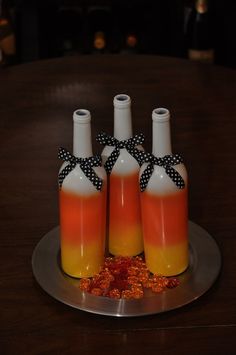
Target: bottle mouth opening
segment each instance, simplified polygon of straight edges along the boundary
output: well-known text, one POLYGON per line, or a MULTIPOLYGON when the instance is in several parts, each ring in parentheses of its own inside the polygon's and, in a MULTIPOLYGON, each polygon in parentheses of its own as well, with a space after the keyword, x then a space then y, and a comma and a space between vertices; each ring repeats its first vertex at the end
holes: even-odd
POLYGON ((91 118, 90 112, 88 110, 84 109, 79 109, 75 111, 74 110, 73 118, 74 122, 83 123, 85 123, 90 122, 91 118))
POLYGON ((118 107, 128 107, 126 106, 130 105, 131 101, 130 97, 128 95, 124 94, 119 94, 114 97, 114 101, 113 101, 115 106, 118 107))
POLYGON ((123 101, 121 102, 129 100, 129 97, 127 95, 119 94, 121 95, 117 95, 116 98, 118 101, 123 101))
POLYGON ((152 113, 152 117, 153 121, 163 122, 169 120, 170 116, 170 113, 168 109, 164 108, 157 108, 155 109, 154 109, 152 113))
POLYGON ((159 115, 163 115, 169 112, 168 111, 168 110, 164 108, 158 108, 154 110, 155 113, 159 115))

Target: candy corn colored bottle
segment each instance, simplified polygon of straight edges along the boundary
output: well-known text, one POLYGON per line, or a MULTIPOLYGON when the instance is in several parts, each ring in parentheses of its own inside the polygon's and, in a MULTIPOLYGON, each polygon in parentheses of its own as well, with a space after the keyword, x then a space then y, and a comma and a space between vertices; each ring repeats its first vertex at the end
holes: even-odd
MULTIPOLYGON (((153 149, 152 153, 154 158, 159 165, 153 164, 153 171, 150 177, 145 190, 141 193, 141 206, 145 256, 147 267, 151 272, 167 276, 172 276, 182 273, 188 266, 188 218, 187 195, 187 174, 185 166, 181 163, 178 164, 177 157, 173 156, 171 150, 170 123, 170 115, 168 110, 160 108, 154 110, 152 114, 153 126, 153 149), (169 156, 174 157, 171 168, 170 169, 169 156), (179 180, 183 181, 181 187, 176 185, 179 180), (164 156, 167 162, 159 163, 164 156)), ((145 162, 140 170, 140 178, 149 164, 145 162)))
MULTIPOLYGON (((92 157, 91 130, 90 123, 91 119, 89 111, 80 109, 74 112, 73 117, 74 124, 73 135, 73 158, 68 158, 62 165, 59 174, 63 175, 63 169, 73 166, 71 171, 64 174, 65 176, 59 192, 60 212, 61 261, 64 272, 71 276, 80 278, 85 277, 90 277, 99 272, 99 270, 103 263, 105 251, 106 206, 106 173, 103 167, 95 165, 89 168, 89 160, 87 163, 85 158, 92 157), (94 179, 93 172, 102 182, 102 186, 99 191, 93 183, 94 179), (82 163, 73 164, 75 158, 79 158, 82 163), (87 170, 87 175, 83 172, 87 170)), ((65 160, 66 153, 62 153, 61 159, 65 160)))
MULTIPOLYGON (((128 152, 126 148, 120 148, 119 155, 115 163, 109 176, 109 252, 114 255, 129 256, 139 255, 143 251, 143 244, 141 222, 141 215, 139 193, 139 171, 140 167, 135 158, 128 152)), ((114 136, 117 140, 122 141, 129 140, 132 136, 131 101, 130 96, 123 94, 115 96, 113 101, 114 107, 114 136)), ((102 153, 103 163, 110 156, 115 147, 106 145, 102 153)))

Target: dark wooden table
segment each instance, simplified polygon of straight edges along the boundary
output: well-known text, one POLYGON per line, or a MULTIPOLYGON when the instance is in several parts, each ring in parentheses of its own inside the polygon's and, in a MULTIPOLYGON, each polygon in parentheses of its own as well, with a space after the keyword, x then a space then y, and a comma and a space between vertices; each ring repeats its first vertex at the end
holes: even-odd
POLYGON ((1 354, 129 354, 234 354, 236 345, 236 165, 236 72, 228 69, 188 62, 184 60, 146 56, 82 56, 38 62, 0 70, 0 112, 1 132, 0 169, 1 187, 0 210, 1 221, 0 258, 1 263, 0 294, 1 313, 0 350, 1 354), (78 108, 86 108, 91 111, 93 122, 94 151, 102 151, 95 141, 95 135, 102 129, 112 134, 113 122, 113 96, 118 93, 128 93, 132 99, 133 124, 134 132, 143 132, 146 137, 146 149, 151 149, 151 111, 157 107, 167 107, 171 113, 173 151, 183 154, 189 173, 190 184, 189 203, 189 218, 204 228, 216 239, 222 252, 223 262, 222 272, 213 287, 204 295, 192 303, 177 310, 150 316, 131 318, 115 318, 91 314, 71 308, 53 299, 39 287, 32 274, 31 259, 34 248, 44 234, 58 224, 57 173, 61 163, 57 158, 58 146, 72 149, 72 112, 78 108))

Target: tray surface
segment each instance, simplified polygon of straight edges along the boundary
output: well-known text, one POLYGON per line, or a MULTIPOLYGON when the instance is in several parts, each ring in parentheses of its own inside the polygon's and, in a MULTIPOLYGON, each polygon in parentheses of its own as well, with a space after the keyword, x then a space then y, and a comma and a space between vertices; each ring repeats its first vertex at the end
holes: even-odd
POLYGON ((213 238, 202 228, 189 220, 189 245, 190 261, 188 269, 178 277, 180 281, 180 285, 173 289, 169 289, 159 294, 155 294, 149 290, 145 291, 143 299, 129 300, 122 299, 118 300, 105 297, 101 297, 92 295, 79 289, 79 280, 67 276, 62 270, 60 266, 60 250, 59 227, 56 227, 47 233, 38 243, 33 253, 32 260, 32 265, 34 276, 41 287, 51 296, 61 302, 77 309, 97 314, 122 317, 141 316, 169 311, 185 305, 195 300, 205 293, 212 285, 216 279, 220 271, 221 265, 221 255, 218 246, 213 238))

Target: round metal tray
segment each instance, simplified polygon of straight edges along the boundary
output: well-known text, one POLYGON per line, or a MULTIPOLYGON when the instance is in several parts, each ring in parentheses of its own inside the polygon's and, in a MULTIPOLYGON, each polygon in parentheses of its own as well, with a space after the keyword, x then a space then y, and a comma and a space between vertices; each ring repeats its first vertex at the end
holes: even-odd
POLYGON ((218 247, 214 239, 203 229, 194 223, 189 221, 189 242, 190 261, 188 269, 183 273, 179 275, 180 285, 173 289, 169 289, 159 294, 155 294, 149 290, 145 291, 143 299, 129 300, 122 299, 118 300, 105 297, 101 297, 92 295, 79 289, 79 280, 70 277, 64 274, 60 266, 60 250, 59 227, 54 228, 43 237, 37 245, 33 253, 32 260, 33 273, 40 286, 50 295, 59 301, 72 307, 89 312, 102 315, 123 317, 140 316, 159 313, 175 309, 185 305, 195 300, 205 293, 212 285, 216 279, 220 271, 221 265, 221 255, 218 247))

